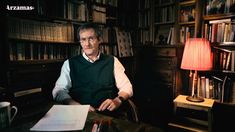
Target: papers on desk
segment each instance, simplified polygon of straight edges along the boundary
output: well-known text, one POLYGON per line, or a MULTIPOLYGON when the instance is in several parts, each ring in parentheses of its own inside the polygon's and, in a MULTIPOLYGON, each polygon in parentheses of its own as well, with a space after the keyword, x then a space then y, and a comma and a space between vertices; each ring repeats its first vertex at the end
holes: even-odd
POLYGON ((88 105, 54 105, 46 114, 46 115, 37 122, 30 130, 33 131, 66 131, 79 130, 83 130, 87 117, 88 111, 90 106, 88 105))

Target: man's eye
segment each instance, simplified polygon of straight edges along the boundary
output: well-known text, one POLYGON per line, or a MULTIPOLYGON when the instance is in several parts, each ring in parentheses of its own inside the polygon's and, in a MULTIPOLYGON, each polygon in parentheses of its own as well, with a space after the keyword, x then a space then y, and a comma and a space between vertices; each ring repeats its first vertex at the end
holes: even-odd
POLYGON ((85 41, 86 39, 87 38, 82 38, 81 41, 85 41))
POLYGON ((93 41, 95 38, 93 37, 89 37, 89 40, 93 41))

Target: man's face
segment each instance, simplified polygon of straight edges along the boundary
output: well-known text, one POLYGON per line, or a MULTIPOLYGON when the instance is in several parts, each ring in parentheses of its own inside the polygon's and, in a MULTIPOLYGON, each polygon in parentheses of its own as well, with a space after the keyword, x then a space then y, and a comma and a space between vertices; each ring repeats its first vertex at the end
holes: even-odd
POLYGON ((96 35, 94 30, 92 29, 85 29, 87 30, 82 30, 79 32, 80 38, 80 42, 83 50, 87 56, 97 56, 100 42, 96 35))

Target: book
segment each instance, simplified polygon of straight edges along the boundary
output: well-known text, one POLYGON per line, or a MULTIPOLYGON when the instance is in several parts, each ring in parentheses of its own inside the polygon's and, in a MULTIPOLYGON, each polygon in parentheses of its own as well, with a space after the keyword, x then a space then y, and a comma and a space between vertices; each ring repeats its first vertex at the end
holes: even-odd
POLYGON ((226 23, 231 22, 231 18, 227 18, 229 19, 223 19, 215 20, 211 20, 210 19, 209 24, 220 23, 226 23))
POLYGON ((200 81, 201 79, 200 84, 200 90, 199 95, 202 97, 206 97, 206 77, 205 76, 201 76, 200 81))
POLYGON ((212 75, 213 87, 213 99, 219 100, 220 102, 221 96, 221 92, 223 80, 221 77, 213 76, 212 75))
POLYGON ((209 78, 206 77, 205 84, 205 96, 206 98, 210 98, 210 92, 209 94, 210 90, 209 83, 209 78))
POLYGON ((230 77, 229 76, 225 76, 223 81, 222 90, 222 98, 221 102, 232 102, 233 95, 234 97, 235 95, 233 93, 233 83, 230 77))
POLYGON ((231 56, 231 71, 235 71, 235 51, 232 51, 231 56))
POLYGON ((117 39, 118 47, 119 57, 124 57, 133 56, 132 43, 130 33, 119 29, 117 28, 115 28, 117 39))
POLYGON ((232 93, 231 99, 231 103, 235 103, 235 82, 233 82, 232 84, 231 95, 232 93))
POLYGON ((233 53, 234 51, 227 49, 219 47, 214 47, 215 51, 215 53, 213 57, 214 65, 215 69, 226 70, 231 70, 232 72, 232 65, 234 65, 233 62, 234 64, 233 53))

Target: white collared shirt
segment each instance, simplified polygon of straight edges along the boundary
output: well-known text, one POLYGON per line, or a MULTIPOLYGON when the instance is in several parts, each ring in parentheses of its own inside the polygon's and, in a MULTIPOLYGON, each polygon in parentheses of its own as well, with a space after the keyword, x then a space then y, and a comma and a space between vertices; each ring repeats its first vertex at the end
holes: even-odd
POLYGON ((92 63, 93 63, 100 58, 100 51, 98 54, 96 60, 92 60, 84 53, 86 52, 82 52, 83 57, 88 61, 92 63))
MULTIPOLYGON (((71 98, 72 97, 68 94, 69 92, 69 90, 72 86, 71 82, 70 73, 69 61, 67 59, 63 64, 60 75, 58 79, 55 84, 55 86, 52 92, 53 97, 56 101, 60 102, 64 100, 65 99, 71 98)), ((118 59, 115 56, 114 58, 114 74, 116 86, 119 90, 119 91, 118 95, 120 92, 124 92, 128 94, 130 98, 133 94, 133 92, 132 85, 125 73, 124 74, 125 69, 118 59)), ((83 57, 88 61, 92 63, 99 59, 100 55, 99 53, 95 61, 90 60, 83 52, 83 57)))

